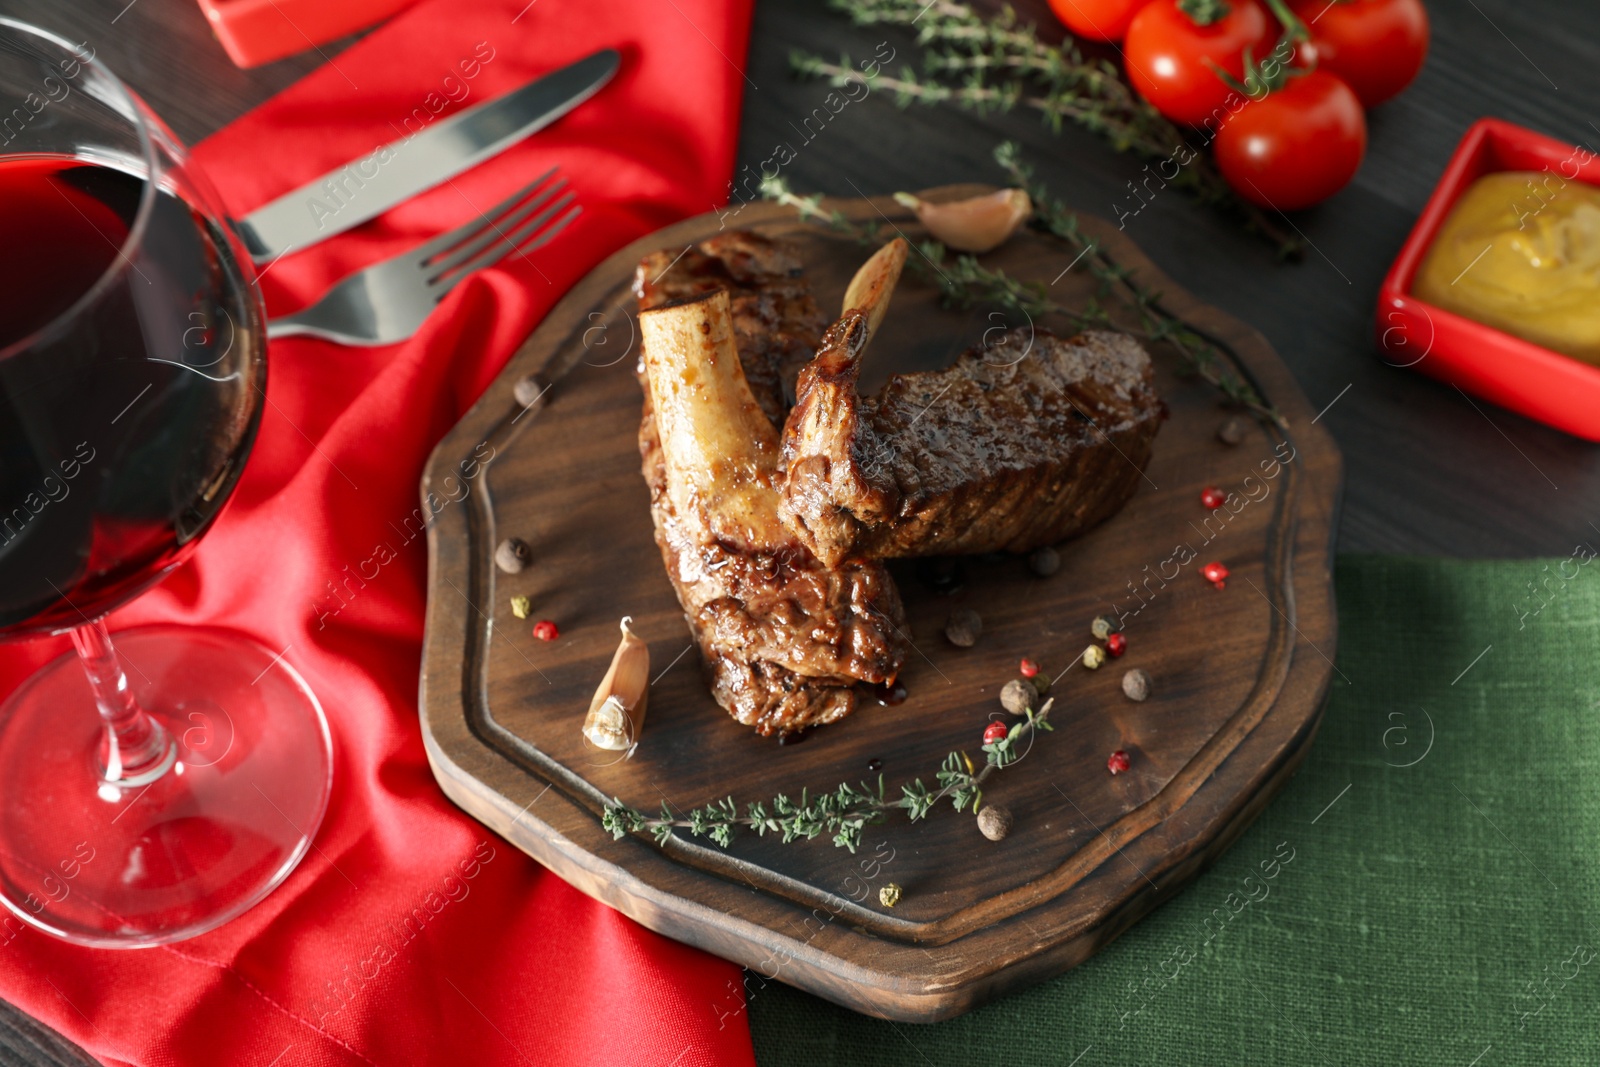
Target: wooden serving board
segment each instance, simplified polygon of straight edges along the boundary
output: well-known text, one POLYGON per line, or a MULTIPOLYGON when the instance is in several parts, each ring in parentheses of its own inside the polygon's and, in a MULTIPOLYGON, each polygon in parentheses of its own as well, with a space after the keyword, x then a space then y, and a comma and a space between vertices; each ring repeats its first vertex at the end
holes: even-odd
MULTIPOLYGON (((1086 229, 1189 322, 1221 343, 1291 427, 1286 433, 1255 424, 1234 448, 1215 436, 1228 411, 1211 385, 1182 375, 1178 356, 1157 346, 1158 389, 1170 408, 1142 488, 1119 516, 1061 550, 1060 573, 1039 579, 1020 557, 964 560, 961 589, 941 593, 915 565, 894 564, 916 645, 903 676, 910 698, 895 708, 868 703, 849 718, 784 747, 737 725, 713 703, 654 541, 636 445, 640 406, 632 269, 642 255, 718 233, 715 214, 663 229, 609 258, 567 295, 430 459, 421 490, 442 505, 429 532, 430 585, 420 704, 426 747, 439 784, 456 803, 581 890, 660 932, 862 1012, 899 1020, 934 1021, 1081 963, 1219 856, 1289 778, 1315 732, 1332 674, 1336 630, 1330 557, 1341 481, 1341 457, 1283 364, 1257 332, 1182 293, 1109 223, 1085 217, 1086 229), (1088 645, 1093 616, 1124 612, 1128 653, 1095 672, 1074 666, 1055 685, 1054 729, 984 791, 1014 813, 1012 834, 996 844, 947 804, 916 824, 898 814, 868 830, 855 856, 822 838, 788 844, 742 832, 725 851, 703 839, 612 838, 599 824, 606 798, 676 814, 730 795, 740 804, 879 777, 892 793, 916 776, 928 781, 952 749, 980 756, 981 734, 1024 655, 1059 673, 1088 645), (650 645, 654 682, 641 744, 629 760, 586 746, 579 725, 617 643, 623 614, 650 645), (985 623, 977 646, 959 650, 943 638, 945 618, 958 606, 977 609, 985 623), (506 535, 527 540, 535 561, 511 576, 492 565, 493 547, 506 535), (1132 666, 1154 679, 1148 702, 1126 700, 1119 679, 1132 666), (515 383, 536 372, 550 389, 527 411, 514 398, 515 383), (1198 573, 1211 559, 1225 562, 1232 575, 1219 591, 1198 573), (1199 501, 1206 484, 1235 494, 1216 516, 1199 501), (1131 770, 1113 778, 1105 762, 1116 748, 1131 754, 1131 770), (897 908, 881 907, 877 891, 891 880, 904 890, 897 908), (558 641, 533 639, 532 620, 556 621, 558 641), (532 598, 533 619, 513 618, 511 596, 532 598)), ((875 389, 889 372, 941 366, 988 330, 1025 323, 940 310, 931 287, 906 277, 870 355, 864 388, 875 389)), ((852 241, 799 222, 791 210, 759 203, 730 222, 797 240, 822 307, 832 312, 866 251, 852 241)), ((985 260, 1071 304, 1095 289, 1063 244, 1024 232, 985 260)), ((914 240, 921 235, 910 215, 887 197, 834 204, 855 219, 889 219, 914 240)), ((950 187, 930 196, 970 195, 983 187, 950 187)))

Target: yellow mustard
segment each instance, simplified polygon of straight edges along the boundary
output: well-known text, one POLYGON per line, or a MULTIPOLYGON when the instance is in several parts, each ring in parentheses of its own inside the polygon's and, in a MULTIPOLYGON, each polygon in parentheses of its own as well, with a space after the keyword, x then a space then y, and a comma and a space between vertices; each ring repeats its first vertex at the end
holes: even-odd
POLYGON ((1586 362, 1600 364, 1600 188, 1547 172, 1500 172, 1477 179, 1457 201, 1429 250, 1413 285, 1413 294, 1431 304, 1586 362))

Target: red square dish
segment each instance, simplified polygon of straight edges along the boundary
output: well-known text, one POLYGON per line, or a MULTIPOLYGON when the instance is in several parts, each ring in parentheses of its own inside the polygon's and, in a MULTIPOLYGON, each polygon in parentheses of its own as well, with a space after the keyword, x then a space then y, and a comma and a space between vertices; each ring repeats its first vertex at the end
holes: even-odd
POLYGON ((249 68, 303 51, 382 21, 410 5, 415 0, 199 0, 199 5, 224 49, 238 67, 249 68))
POLYGON ((1600 186, 1600 156, 1499 119, 1478 120, 1465 134, 1380 288, 1376 324, 1377 345, 1392 365, 1410 367, 1504 407, 1586 439, 1600 442, 1600 368, 1434 306, 1412 295, 1413 279, 1461 192, 1482 176, 1500 171, 1551 171, 1565 180, 1600 186))

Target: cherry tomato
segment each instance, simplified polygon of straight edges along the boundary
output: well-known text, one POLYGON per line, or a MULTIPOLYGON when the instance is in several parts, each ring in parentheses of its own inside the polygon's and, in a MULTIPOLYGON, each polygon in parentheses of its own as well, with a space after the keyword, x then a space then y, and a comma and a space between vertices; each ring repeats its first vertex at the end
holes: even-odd
POLYGON ((1151 0, 1049 0, 1051 9, 1060 21, 1078 37, 1102 41, 1121 41, 1134 15, 1151 0))
POLYGON ((1367 132, 1364 113, 1355 92, 1335 75, 1319 70, 1289 78, 1284 87, 1250 103, 1226 121, 1213 142, 1217 166, 1230 185, 1243 199, 1283 211, 1300 209, 1322 201, 1344 187, 1358 170, 1366 148, 1367 132))
POLYGON ((1203 27, 1181 9, 1177 0, 1154 0, 1134 15, 1124 41, 1125 63, 1131 84, 1143 98, 1171 120, 1200 126, 1210 119, 1218 124, 1228 115, 1227 102, 1234 92, 1212 67, 1213 63, 1236 81, 1243 81, 1243 52, 1247 47, 1258 60, 1273 47, 1278 27, 1256 0, 1222 0, 1229 12, 1203 27))
POLYGON ((1421 0, 1293 0, 1291 7, 1310 30, 1320 66, 1344 80, 1354 90, 1364 106, 1371 108, 1395 96, 1415 79, 1426 57, 1430 34, 1428 16, 1421 0))

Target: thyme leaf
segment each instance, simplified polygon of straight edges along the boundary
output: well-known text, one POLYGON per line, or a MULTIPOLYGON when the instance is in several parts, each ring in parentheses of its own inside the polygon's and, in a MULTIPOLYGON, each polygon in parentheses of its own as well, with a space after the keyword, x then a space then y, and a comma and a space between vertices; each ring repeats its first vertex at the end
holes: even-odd
POLYGON ((1268 239, 1283 257, 1303 256, 1302 240, 1256 206, 1236 196, 1203 150, 1215 132, 1210 128, 1189 135, 1136 95, 1110 60, 1085 56, 1070 35, 1058 47, 1043 43, 1034 26, 1019 19, 1008 4, 990 19, 958 0, 833 0, 828 4, 859 26, 887 26, 912 32, 921 56, 922 73, 907 65, 891 76, 870 63, 865 71, 843 54, 835 61, 800 50, 790 51, 790 68, 800 77, 825 80, 837 89, 860 83, 890 93, 897 106, 949 104, 981 114, 1032 111, 1056 134, 1069 122, 1098 134, 1115 149, 1155 163, 1159 182, 1182 189, 1197 201, 1241 220, 1247 230, 1268 239))
POLYGON ((983 747, 986 759, 980 769, 962 752, 950 752, 934 776, 936 787, 931 788, 919 777, 901 785, 899 797, 888 797, 881 775, 877 784, 842 782, 832 790, 814 795, 805 789, 798 802, 781 793, 767 802, 750 802, 742 814, 731 796, 675 817, 664 805, 659 816, 650 816, 614 797, 602 812, 602 826, 617 839, 645 832, 663 846, 677 833, 706 838, 726 849, 739 829, 762 835, 776 830, 784 843, 830 835, 834 846, 854 853, 861 843, 864 827, 884 822, 891 813, 903 812, 911 822, 926 818, 946 800, 958 811, 977 807, 982 795, 982 785, 996 773, 1016 763, 1030 738, 1038 731, 1050 729, 1047 722, 1054 700, 1046 700, 1043 705, 1012 726, 1005 740, 983 747))

